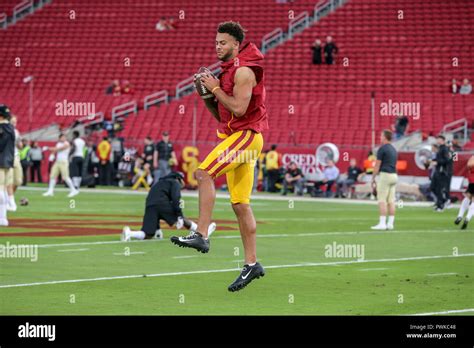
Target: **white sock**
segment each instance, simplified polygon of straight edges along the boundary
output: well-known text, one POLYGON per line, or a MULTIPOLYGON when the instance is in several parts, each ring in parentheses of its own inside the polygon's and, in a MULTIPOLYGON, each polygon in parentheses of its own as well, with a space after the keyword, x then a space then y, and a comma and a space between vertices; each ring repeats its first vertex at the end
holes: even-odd
POLYGON ((380 216, 379 223, 379 224, 384 226, 385 224, 386 226, 386 216, 380 216))
POLYGON ((65 182, 70 189, 72 193, 73 192, 76 191, 76 190, 70 178, 66 178, 68 179, 65 179, 65 182))
POLYGON ((458 215, 458 217, 460 217, 462 218, 467 210, 469 209, 470 201, 467 197, 465 197, 462 202, 461 205, 458 215))
POLYGON ((54 179, 50 179, 49 185, 48 192, 53 192, 56 184, 56 180, 54 179))
POLYGON ((391 225, 392 225, 393 227, 394 223, 395 216, 389 216, 388 219, 388 223, 386 224, 391 225))
POLYGON ((14 195, 10 195, 9 197, 8 195, 8 202, 11 206, 15 207, 13 206, 16 206, 16 204, 14 195))
POLYGON ((0 220, 6 220, 7 218, 7 204, 6 197, 8 197, 9 196, 5 193, 7 192, 5 190, 3 194, 2 192, 0 195, 0 220))
POLYGON ((79 177, 73 177, 72 180, 74 185, 76 189, 79 189, 81 184, 81 179, 83 178, 79 177))
POLYGON ((197 224, 195 222, 191 221, 191 225, 190 230, 194 232, 197 230, 197 224))
POLYGON ((256 263, 257 262, 250 264, 247 265, 250 266, 254 266, 256 263))
POLYGON ((469 207, 469 208, 466 219, 468 221, 470 221, 472 217, 474 214, 474 204, 471 203, 469 207))
POLYGON ((145 235, 146 236, 144 232, 142 231, 130 231, 130 234, 131 238, 139 239, 141 240, 145 239, 145 235))

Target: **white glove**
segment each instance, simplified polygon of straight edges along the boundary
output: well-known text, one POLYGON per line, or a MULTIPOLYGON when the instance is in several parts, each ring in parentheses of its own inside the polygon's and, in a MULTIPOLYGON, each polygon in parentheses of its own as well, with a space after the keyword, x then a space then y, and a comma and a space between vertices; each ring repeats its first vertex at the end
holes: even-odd
POLYGON ((177 224, 176 222, 176 227, 177 229, 181 229, 184 225, 184 221, 183 217, 178 217, 177 224))

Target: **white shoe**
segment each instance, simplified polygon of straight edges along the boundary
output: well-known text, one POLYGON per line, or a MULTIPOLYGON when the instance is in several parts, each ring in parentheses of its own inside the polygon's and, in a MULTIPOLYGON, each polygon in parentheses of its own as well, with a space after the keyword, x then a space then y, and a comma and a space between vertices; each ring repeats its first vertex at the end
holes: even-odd
POLYGON ((79 194, 79 191, 78 190, 74 190, 72 191, 68 194, 69 199, 71 197, 73 197, 79 194))
POLYGON ((7 219, 0 219, 0 226, 9 226, 9 223, 7 219))
POLYGON ((127 226, 125 226, 122 231, 121 237, 121 241, 124 242, 129 242, 131 238, 130 233, 130 228, 127 226))
POLYGON ((387 230, 393 230, 394 229, 394 225, 392 224, 387 224, 387 230))
POLYGON ((9 203, 7 206, 7 211, 9 211, 16 212, 17 210, 17 205, 14 203, 9 203))
POLYGON ((157 230, 156 229, 155 236, 153 236, 157 239, 163 239, 163 233, 161 229, 157 230))
POLYGON ((387 230, 387 226, 386 224, 382 224, 378 223, 380 224, 371 227, 372 230, 387 230))
POLYGON ((208 239, 216 229, 217 226, 215 222, 213 222, 209 225, 208 232, 208 239))
POLYGON ((52 196, 50 197, 54 196, 54 193, 50 191, 46 191, 48 192, 43 193, 43 196, 47 197, 48 196, 52 196))

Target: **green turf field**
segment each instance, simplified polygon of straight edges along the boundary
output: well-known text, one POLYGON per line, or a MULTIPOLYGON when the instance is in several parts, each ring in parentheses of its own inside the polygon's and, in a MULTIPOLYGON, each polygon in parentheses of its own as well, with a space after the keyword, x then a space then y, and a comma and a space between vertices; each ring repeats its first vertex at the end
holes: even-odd
MULTIPOLYGON (((398 210, 395 231, 373 232, 368 227, 377 223, 378 216, 375 205, 304 201, 253 199, 253 206, 258 225, 258 256, 267 273, 240 292, 230 293, 226 288, 237 276, 242 265, 243 251, 233 213, 227 199, 218 199, 214 215, 219 227, 212 237, 210 254, 202 254, 190 249, 179 248, 169 242, 170 235, 186 233, 165 228, 165 240, 120 242, 119 235, 123 226, 140 227, 145 196, 116 193, 97 193, 83 192, 72 201, 66 197, 67 192, 57 192, 54 198, 41 197, 41 191, 19 191, 16 198, 29 197, 30 204, 9 215, 12 227, 0 228, 0 244, 38 244, 38 260, 34 262, 25 258, 0 258, 0 314, 23 315, 68 315, 77 314, 136 315, 215 315, 388 315, 434 313, 465 310, 462 314, 474 314, 474 224, 465 232, 452 224, 458 209, 435 213, 428 207, 404 207, 398 210), (364 252, 362 260, 355 255, 330 255, 327 251, 334 245, 343 247, 353 245, 364 252)), ((184 197, 186 215, 192 218, 197 218, 197 198, 184 197)))

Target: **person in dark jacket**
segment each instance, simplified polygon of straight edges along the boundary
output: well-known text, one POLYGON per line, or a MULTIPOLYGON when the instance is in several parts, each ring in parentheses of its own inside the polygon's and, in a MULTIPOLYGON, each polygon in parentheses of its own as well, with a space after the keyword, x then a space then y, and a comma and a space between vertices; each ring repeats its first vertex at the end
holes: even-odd
POLYGON ((449 163, 451 159, 451 155, 449 149, 445 144, 445 137, 442 135, 438 135, 437 139, 438 149, 435 160, 431 163, 435 168, 432 180, 432 190, 436 197, 436 204, 435 209, 438 213, 444 210, 444 206, 448 198, 446 194, 446 187, 449 180, 449 163))
POLYGON ((326 39, 326 44, 324 47, 325 63, 329 65, 335 64, 334 63, 334 54, 338 54, 338 48, 334 42, 333 43, 332 38, 333 37, 329 36, 326 39))
POLYGON ((14 164, 15 133, 14 128, 10 123, 11 114, 10 110, 6 105, 0 104, 0 226, 8 226, 7 213, 8 195, 6 190, 7 182, 7 177, 12 169, 14 164))
POLYGON ((322 64, 322 50, 321 41, 318 39, 316 39, 311 47, 312 51, 313 51, 312 62, 313 64, 318 65, 322 64))
MULTIPOLYGON (((151 187, 146 199, 145 210, 142 227, 140 231, 132 231, 127 225, 123 229, 121 239, 123 241, 129 241, 133 238, 142 240, 144 239, 163 238, 163 234, 160 228, 160 220, 164 220, 170 227, 176 224, 177 229, 181 229, 183 226, 194 233, 198 227, 196 223, 184 217, 181 207, 181 189, 185 187, 184 174, 180 172, 171 172, 171 173, 159 179, 159 181, 151 187)), ((209 237, 216 228, 216 224, 212 222, 209 228, 209 237)))

